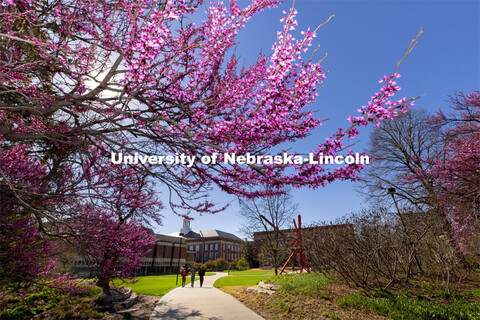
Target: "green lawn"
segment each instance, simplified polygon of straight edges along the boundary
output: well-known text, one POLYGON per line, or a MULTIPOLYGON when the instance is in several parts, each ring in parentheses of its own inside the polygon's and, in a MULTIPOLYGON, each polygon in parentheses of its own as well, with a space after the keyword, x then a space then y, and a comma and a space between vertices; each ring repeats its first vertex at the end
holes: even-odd
MULTIPOLYGON (((133 284, 129 283, 123 283, 119 280, 115 280, 113 284, 126 287, 131 287, 135 293, 145 295, 161 296, 166 294, 169 291, 177 286, 181 286, 182 279, 179 274, 178 281, 178 285, 176 285, 176 275, 158 275, 156 276, 144 276, 136 278, 137 282, 133 284)), ((186 284, 190 284, 190 276, 187 276, 186 284)), ((214 273, 206 273, 206 276, 214 275, 214 273)), ((196 281, 198 281, 198 276, 196 276, 196 281)))
MULTIPOLYGON (((142 278, 147 278, 151 279, 158 278, 172 278, 176 279, 177 277, 177 275, 175 274, 169 274, 165 275, 161 275, 147 276, 137 277, 137 279, 142 278)), ((216 274, 213 272, 208 272, 204 274, 206 275, 204 276, 211 276, 216 274)), ((180 274, 178 275, 179 279, 181 277, 180 274)), ((198 273, 197 276, 195 277, 198 277, 198 273)))
MULTIPOLYGON (((229 272, 230 276, 235 276, 254 275, 274 275, 274 270, 264 270, 252 269, 254 270, 236 271, 231 271, 229 272)), ((225 270, 224 273, 227 273, 228 271, 229 270, 225 270)))
POLYGON ((258 284, 262 280, 271 280, 275 278, 273 274, 271 275, 242 275, 223 277, 219 279, 214 283, 214 287, 218 288, 222 287, 233 286, 253 286, 258 284))
MULTIPOLYGON (((178 285, 176 285, 176 275, 158 275, 154 276, 144 276, 136 278, 137 282, 133 284, 129 283, 123 283, 116 279, 113 284, 121 286, 131 287, 135 293, 145 295, 162 296, 177 286, 181 286, 181 276, 178 277, 178 285)), ((230 272, 230 277, 224 277, 216 281, 214 285, 216 287, 233 286, 252 286, 257 284, 262 280, 274 279, 274 272, 269 270, 247 270, 245 271, 238 271, 230 272)), ((216 274, 211 272, 210 272, 205 274, 208 276, 216 274)), ((188 276, 186 283, 190 284, 190 276, 188 276)), ((195 280, 198 281, 198 275, 195 280)))

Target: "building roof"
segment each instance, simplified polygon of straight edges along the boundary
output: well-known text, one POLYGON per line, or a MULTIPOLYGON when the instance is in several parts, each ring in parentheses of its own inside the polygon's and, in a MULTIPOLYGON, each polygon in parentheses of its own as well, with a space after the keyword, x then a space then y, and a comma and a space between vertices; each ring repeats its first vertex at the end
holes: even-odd
MULTIPOLYGON (((236 241, 243 241, 242 239, 233 234, 219 230, 213 229, 215 230, 193 230, 184 235, 183 234, 184 238, 189 239, 197 239, 214 238, 218 238, 218 237, 236 241)), ((179 233, 170 234, 178 236, 180 234, 179 233)))
POLYGON ((177 234, 177 235, 171 234, 167 235, 165 234, 155 234, 156 238, 156 241, 160 241, 175 242, 180 242, 182 237, 177 234))

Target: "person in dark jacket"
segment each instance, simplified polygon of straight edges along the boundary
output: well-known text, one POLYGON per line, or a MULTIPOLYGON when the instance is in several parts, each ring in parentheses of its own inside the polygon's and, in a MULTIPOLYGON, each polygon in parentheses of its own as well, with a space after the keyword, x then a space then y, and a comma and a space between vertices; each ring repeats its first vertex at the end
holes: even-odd
POLYGON ((194 283, 195 279, 196 271, 195 267, 192 267, 190 271, 191 277, 191 287, 194 287, 194 283))
POLYGON ((202 269, 201 267, 198 273, 200 280, 200 287, 202 287, 204 279, 205 274, 205 270, 202 266, 202 269))

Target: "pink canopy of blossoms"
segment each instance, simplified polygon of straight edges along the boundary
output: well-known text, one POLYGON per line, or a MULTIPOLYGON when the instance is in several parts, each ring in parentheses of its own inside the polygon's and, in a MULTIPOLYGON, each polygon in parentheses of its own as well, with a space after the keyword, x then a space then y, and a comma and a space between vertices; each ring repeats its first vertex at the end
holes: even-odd
MULTIPOLYGON (((179 0, 162 2, 149 0, 135 1, 56 1, 53 9, 46 11, 44 2, 17 0, 2 6, 3 27, 2 36, 10 51, 1 53, 10 63, 1 65, 0 83, 14 91, 17 101, 1 109, 0 116, 2 123, 0 132, 8 140, 27 141, 44 138, 70 144, 85 143, 86 136, 97 136, 105 146, 105 151, 136 150, 146 153, 150 150, 171 154, 180 153, 199 156, 216 152, 265 154, 284 143, 304 138, 321 123, 308 107, 317 99, 316 89, 325 77, 320 64, 304 57, 316 35, 310 28, 296 36, 297 21, 295 8, 283 13, 283 29, 278 32, 269 56, 260 55, 256 63, 250 66, 240 66, 234 54, 227 56, 235 44, 235 37, 249 19, 262 10, 278 6, 279 0, 256 0, 243 9, 233 0, 226 7, 222 2, 212 3, 207 7, 205 20, 197 26, 186 19, 204 2, 179 0), (36 32, 26 32, 18 25, 23 21, 36 32), (107 138, 111 132, 121 133, 122 139, 107 138), (48 84, 40 73, 47 70, 48 84), (139 149, 139 140, 149 145, 139 149), (36 51, 33 56, 25 53, 27 49, 36 51)), ((261 164, 248 166, 206 165, 197 162, 192 168, 156 168, 171 179, 196 190, 213 183, 226 192, 249 197, 264 194, 258 191, 246 192, 245 185, 263 185, 272 190, 285 185, 319 187, 334 180, 353 179, 362 167, 354 164, 332 169, 317 165, 296 166, 295 171, 286 173, 286 166, 261 164)), ((392 118, 412 104, 403 98, 393 102, 392 97, 401 89, 394 80, 400 76, 396 73, 381 80, 384 84, 368 103, 358 110, 359 115, 348 119, 352 124, 346 131, 341 129, 312 149, 313 153, 336 154, 344 149, 344 136, 352 140, 358 133, 355 127, 376 124, 383 119, 392 118)), ((204 203, 194 208, 207 211, 211 205, 204 203)))
MULTIPOLYGON (((158 214, 161 205, 154 195, 153 178, 165 185, 176 197, 170 197, 171 207, 213 213, 220 210, 201 196, 213 184, 228 193, 246 197, 262 196, 280 192, 284 185, 320 187, 335 180, 355 179, 363 165, 352 164, 334 168, 314 164, 278 165, 263 163, 246 165, 206 164, 196 161, 192 167, 159 165, 127 167, 110 163, 110 152, 149 154, 185 154, 199 157, 216 153, 254 154, 283 153, 282 144, 298 141, 310 134, 321 122, 308 107, 317 102, 317 89, 325 78, 320 63, 305 57, 316 36, 315 30, 297 31, 296 9, 291 8, 281 19, 282 25, 268 55, 260 54, 256 62, 249 66, 241 65, 233 52, 237 34, 255 14, 280 4, 279 0, 254 0, 244 8, 232 0, 228 5, 214 1, 207 6, 205 19, 198 25, 192 22, 196 13, 205 3, 200 0, 127 0, 8 0, 0 4, 0 181, 2 201, 10 204, 8 214, 33 215, 41 226, 44 221, 49 221, 49 228, 40 228, 45 232, 62 232, 74 238, 73 230, 57 226, 68 221, 85 221, 85 234, 118 226, 118 236, 151 220, 160 221, 158 214), (88 224, 94 216, 98 215, 98 224, 88 224)), ((412 100, 392 100, 400 88, 394 80, 401 76, 397 72, 380 80, 382 87, 356 115, 348 118, 348 129, 340 129, 311 148, 313 154, 335 155, 346 151, 345 141, 359 135, 358 126, 377 125, 381 120, 394 117, 413 104, 412 100)), ((131 267, 138 264, 138 256, 131 254, 131 267)), ((136 228, 133 234, 140 239, 144 231, 136 228)))

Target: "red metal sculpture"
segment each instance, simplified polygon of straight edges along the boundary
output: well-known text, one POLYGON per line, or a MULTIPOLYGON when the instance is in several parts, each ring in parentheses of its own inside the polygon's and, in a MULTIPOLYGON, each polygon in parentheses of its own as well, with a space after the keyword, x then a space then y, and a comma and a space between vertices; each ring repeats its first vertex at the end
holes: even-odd
POLYGON ((307 273, 310 273, 309 266, 305 254, 302 243, 301 224, 301 217, 302 216, 298 215, 298 227, 294 218, 293 221, 296 232, 296 238, 294 239, 290 238, 283 232, 275 226, 272 222, 268 220, 265 216, 261 215, 261 218, 271 225, 278 233, 287 239, 292 252, 287 260, 281 269, 279 274, 282 274, 288 264, 294 255, 298 254, 300 268, 300 272, 303 272, 303 269, 306 268, 307 273))

